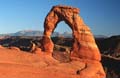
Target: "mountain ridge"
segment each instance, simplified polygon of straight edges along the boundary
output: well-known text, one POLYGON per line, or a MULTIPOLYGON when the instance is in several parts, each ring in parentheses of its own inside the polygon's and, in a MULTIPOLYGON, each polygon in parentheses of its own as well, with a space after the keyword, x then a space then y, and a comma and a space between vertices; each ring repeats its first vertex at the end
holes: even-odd
MULTIPOLYGON (((0 34, 0 37, 5 36, 43 36, 43 31, 35 30, 22 30, 14 33, 0 34)), ((56 32, 57 31, 53 32, 52 37, 62 36, 63 37, 68 38, 72 38, 72 32, 62 32, 64 33, 56 32)), ((94 35, 95 38, 107 38, 107 36, 103 35, 94 35)))

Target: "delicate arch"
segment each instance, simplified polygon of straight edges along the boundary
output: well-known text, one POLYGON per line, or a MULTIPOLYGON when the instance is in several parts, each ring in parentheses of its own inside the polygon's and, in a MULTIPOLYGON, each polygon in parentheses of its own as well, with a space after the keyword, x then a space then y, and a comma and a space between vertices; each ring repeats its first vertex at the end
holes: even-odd
POLYGON ((82 19, 79 15, 79 10, 78 8, 74 8, 69 6, 54 6, 48 14, 45 19, 44 26, 44 31, 43 42, 42 46, 43 44, 42 50, 48 53, 52 54, 54 45, 50 37, 52 33, 56 27, 59 22, 61 21, 65 21, 66 25, 67 23, 70 28, 71 28, 74 41, 71 53, 71 57, 76 57, 88 59, 100 60, 101 59, 99 51, 94 39, 94 38, 89 28, 90 27, 87 27, 84 23, 82 19))

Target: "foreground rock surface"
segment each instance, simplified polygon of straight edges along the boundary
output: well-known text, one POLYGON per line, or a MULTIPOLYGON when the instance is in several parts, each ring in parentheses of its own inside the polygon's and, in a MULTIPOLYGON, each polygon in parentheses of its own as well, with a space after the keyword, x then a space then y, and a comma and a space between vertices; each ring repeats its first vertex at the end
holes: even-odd
POLYGON ((51 78, 70 78, 103 78, 104 76, 104 71, 100 69, 102 69, 101 63, 96 61, 86 60, 81 60, 77 58, 73 58, 71 62, 65 63, 61 63, 53 58, 54 57, 49 56, 49 55, 39 51, 39 54, 34 54, 21 51, 18 52, 18 51, 14 49, 2 48, 4 47, 0 48, 0 77, 3 78, 51 78))

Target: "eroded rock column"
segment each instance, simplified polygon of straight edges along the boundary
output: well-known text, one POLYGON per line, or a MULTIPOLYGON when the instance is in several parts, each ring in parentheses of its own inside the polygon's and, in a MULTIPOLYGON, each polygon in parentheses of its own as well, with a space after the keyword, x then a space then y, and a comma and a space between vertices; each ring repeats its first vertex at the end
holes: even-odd
POLYGON ((101 59, 100 53, 98 48, 95 42, 94 37, 91 32, 89 27, 85 25, 81 17, 80 18, 78 14, 74 14, 73 25, 74 29, 73 27, 73 32, 74 42, 71 56, 76 57, 82 58, 85 59, 97 60, 100 61, 101 59))
POLYGON ((54 29, 57 24, 58 20, 58 16, 52 11, 49 13, 48 14, 46 17, 44 24, 44 34, 42 42, 43 40, 42 44, 43 42, 43 49, 42 47, 43 51, 44 51, 48 53, 52 53, 53 51, 54 45, 51 39, 51 34, 53 33, 54 29))

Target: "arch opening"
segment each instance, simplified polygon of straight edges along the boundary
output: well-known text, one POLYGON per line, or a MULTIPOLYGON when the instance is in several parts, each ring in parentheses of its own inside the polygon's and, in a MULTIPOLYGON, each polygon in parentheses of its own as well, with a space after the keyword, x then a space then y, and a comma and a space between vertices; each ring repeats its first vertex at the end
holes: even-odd
POLYGON ((59 32, 60 34, 67 33, 72 33, 72 31, 70 27, 69 28, 68 24, 63 21, 60 21, 57 25, 55 29, 54 28, 54 32, 59 32))
POLYGON ((72 46, 73 43, 72 31, 70 27, 64 21, 62 21, 58 23, 54 31, 53 31, 51 38, 54 44, 54 51, 53 52, 55 51, 66 51, 66 49, 69 49, 70 50, 72 46), (59 29, 61 29, 60 31, 59 29), (63 29, 62 28, 63 27, 63 29), (63 30, 64 29, 64 30, 63 30))
POLYGON ((52 56, 56 59, 60 61, 61 62, 69 62, 70 60, 70 53, 73 43, 72 31, 70 27, 68 26, 69 25, 64 22, 64 21, 60 21, 57 25, 52 34, 51 38, 54 45, 52 56))

